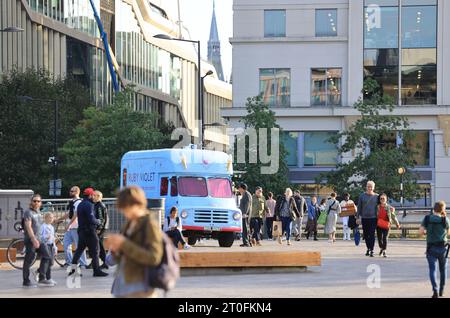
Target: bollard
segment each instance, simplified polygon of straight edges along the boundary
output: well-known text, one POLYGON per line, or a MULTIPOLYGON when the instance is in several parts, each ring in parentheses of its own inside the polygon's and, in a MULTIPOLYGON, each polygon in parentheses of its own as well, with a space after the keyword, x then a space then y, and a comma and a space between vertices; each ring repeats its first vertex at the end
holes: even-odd
POLYGON ((150 212, 155 213, 159 222, 159 225, 162 230, 164 224, 165 210, 165 198, 160 198, 162 199, 147 199, 147 208, 148 208, 150 212))

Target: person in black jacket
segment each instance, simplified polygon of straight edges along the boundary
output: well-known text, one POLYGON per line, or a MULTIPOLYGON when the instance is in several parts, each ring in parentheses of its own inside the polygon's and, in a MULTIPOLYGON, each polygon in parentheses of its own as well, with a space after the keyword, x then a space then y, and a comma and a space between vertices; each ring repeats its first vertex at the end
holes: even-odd
POLYGON ((247 185, 243 183, 238 186, 238 190, 241 194, 241 198, 239 207, 241 211, 242 215, 242 226, 243 230, 242 234, 243 244, 239 245, 242 247, 250 247, 251 245, 249 225, 249 220, 252 208, 252 196, 247 190, 247 185))
MULTIPOLYGON (((286 188, 285 195, 277 197, 275 209, 275 214, 276 220, 282 222, 282 228, 283 234, 286 234, 286 240, 288 245, 291 245, 290 238, 290 233, 291 233, 290 229, 292 221, 299 217, 299 212, 295 200, 292 195, 293 195, 292 189, 286 188)), ((282 245, 282 238, 278 236, 278 242, 282 245)))
POLYGON ((99 242, 96 230, 100 224, 99 220, 94 217, 94 210, 93 197, 95 193, 94 189, 88 188, 83 191, 84 199, 79 205, 77 209, 78 225, 79 242, 72 261, 72 271, 68 274, 71 275, 76 271, 79 259, 84 250, 88 247, 92 257, 92 264, 94 275, 94 277, 101 277, 109 275, 99 269, 99 242))
POLYGON ((96 190, 93 199, 94 204, 95 202, 94 208, 95 218, 99 220, 101 224, 97 228, 97 234, 99 241, 99 256, 103 263, 100 267, 100 269, 109 269, 105 262, 106 256, 106 252, 103 244, 104 238, 104 234, 107 229, 108 217, 107 209, 106 205, 102 202, 103 196, 102 192, 96 190))

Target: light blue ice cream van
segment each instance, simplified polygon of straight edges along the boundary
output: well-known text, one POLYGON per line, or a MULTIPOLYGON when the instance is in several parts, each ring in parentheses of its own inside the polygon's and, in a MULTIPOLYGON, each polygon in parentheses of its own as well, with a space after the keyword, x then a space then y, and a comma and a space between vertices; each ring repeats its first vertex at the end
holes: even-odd
POLYGON ((185 148, 186 149, 167 149, 143 151, 132 151, 125 154, 122 159, 121 166, 121 187, 136 185, 142 187, 148 199, 154 199, 165 198, 165 213, 167 217, 172 206, 177 206, 182 223, 184 236, 188 238, 188 244, 195 245, 197 238, 210 237, 218 240, 221 247, 231 247, 234 241, 236 233, 242 232, 242 215, 236 204, 232 191, 231 178, 233 171, 231 156, 223 152, 185 148))

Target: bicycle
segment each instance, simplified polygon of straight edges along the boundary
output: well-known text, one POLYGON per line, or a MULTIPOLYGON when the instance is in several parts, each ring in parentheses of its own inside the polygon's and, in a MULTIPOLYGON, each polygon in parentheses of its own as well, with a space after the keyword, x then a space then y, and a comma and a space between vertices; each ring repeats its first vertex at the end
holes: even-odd
MULTIPOLYGON (((7 259, 10 265, 16 269, 21 270, 23 269, 23 265, 25 258, 26 249, 23 237, 18 239, 13 239, 8 246, 7 251, 7 259)), ((55 243, 57 247, 57 252, 55 253, 54 260, 60 267, 63 267, 65 262, 65 256, 63 246, 63 234, 58 234, 59 225, 63 222, 57 222, 55 229, 55 243)), ((14 224, 14 228, 17 232, 22 233, 24 232, 21 222, 17 222, 14 224)), ((37 259, 37 255, 31 263, 31 266, 33 266, 37 259)))

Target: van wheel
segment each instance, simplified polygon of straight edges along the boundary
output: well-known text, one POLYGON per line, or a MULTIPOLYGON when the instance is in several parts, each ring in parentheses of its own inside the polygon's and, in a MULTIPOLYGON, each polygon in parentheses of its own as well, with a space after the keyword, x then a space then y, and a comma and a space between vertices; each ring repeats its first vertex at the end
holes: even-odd
POLYGON ((235 234, 233 233, 221 233, 218 238, 220 248, 221 247, 230 247, 233 245, 235 238, 235 234))
POLYGON ((195 236, 189 236, 188 239, 188 244, 192 246, 194 246, 195 245, 197 241, 197 237, 195 236))

